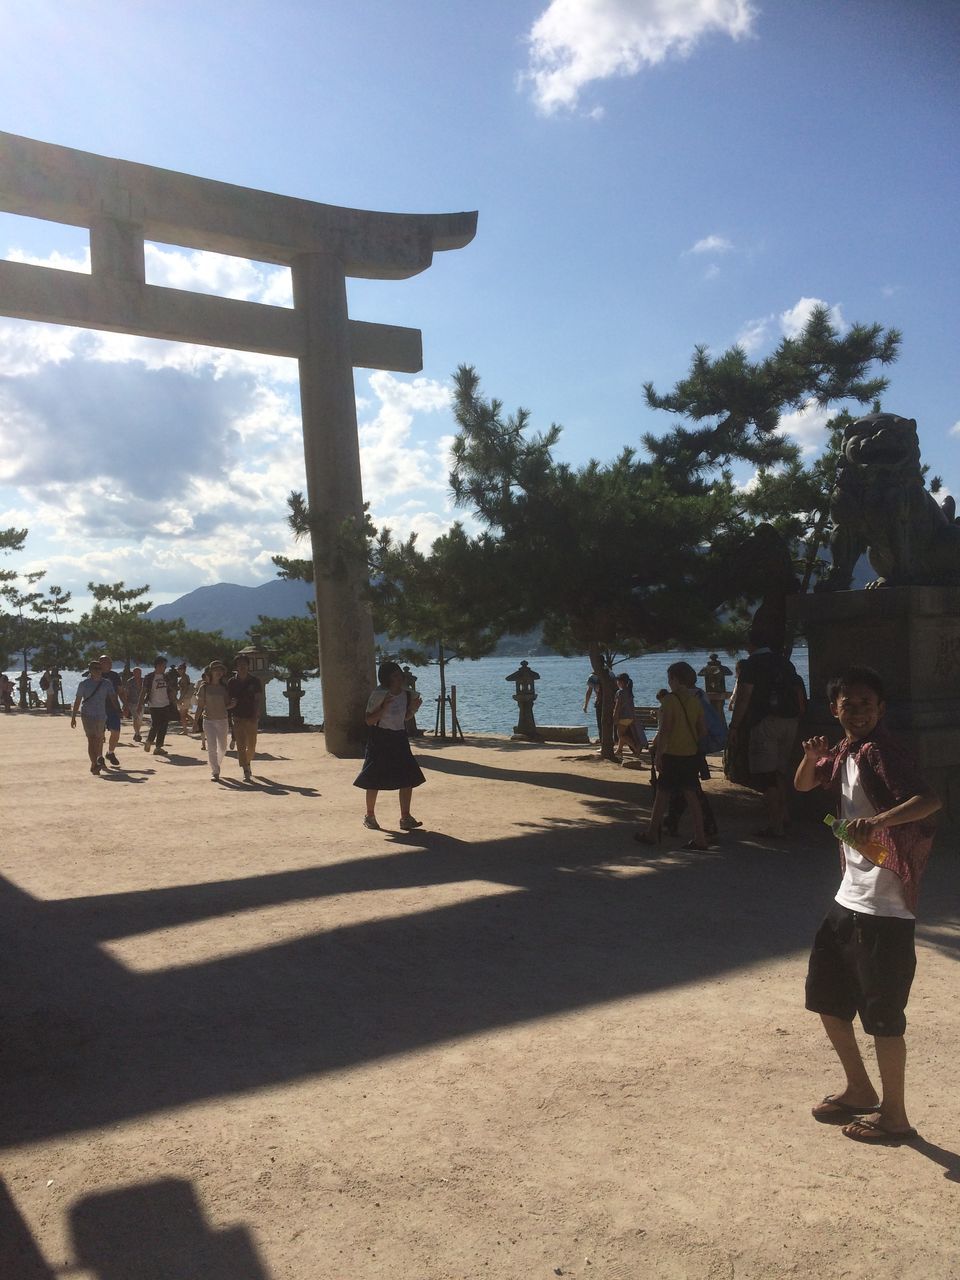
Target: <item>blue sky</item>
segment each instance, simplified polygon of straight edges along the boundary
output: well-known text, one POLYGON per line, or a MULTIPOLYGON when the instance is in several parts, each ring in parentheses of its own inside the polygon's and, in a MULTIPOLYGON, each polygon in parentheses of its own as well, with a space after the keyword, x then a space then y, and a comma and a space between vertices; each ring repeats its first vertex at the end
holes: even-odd
MULTIPOLYGON (((561 455, 575 463, 608 457, 671 421, 643 406, 642 383, 668 389, 685 371, 697 342, 719 351, 739 340, 760 356, 803 319, 814 299, 828 303, 841 323, 877 321, 905 335, 883 407, 918 419, 924 459, 960 492, 960 391, 957 369, 958 64, 960 9, 954 3, 703 0, 490 0, 479 6, 451 0, 164 4, 13 0, 4 10, 0 129, 42 140, 333 204, 419 213, 479 209, 477 239, 408 282, 349 282, 352 316, 423 329, 424 372, 416 377, 357 371, 365 492, 377 522, 430 539, 456 517, 446 494, 449 376, 461 361, 477 366, 487 392, 532 411, 535 425, 563 424, 561 455)), ((255 584, 272 576, 271 554, 291 550, 283 522, 285 493, 304 484, 295 371, 290 362, 0 319, 0 523, 30 526, 25 567, 40 567, 82 601, 88 579, 149 583, 157 603, 216 580, 255 584)), ((148 251, 148 280, 254 299, 283 300, 289 284, 283 271, 163 246, 148 251)), ((0 256, 84 267, 87 241, 77 230, 0 216, 0 256)), ((784 424, 808 450, 820 445, 822 417, 810 412, 784 424)))

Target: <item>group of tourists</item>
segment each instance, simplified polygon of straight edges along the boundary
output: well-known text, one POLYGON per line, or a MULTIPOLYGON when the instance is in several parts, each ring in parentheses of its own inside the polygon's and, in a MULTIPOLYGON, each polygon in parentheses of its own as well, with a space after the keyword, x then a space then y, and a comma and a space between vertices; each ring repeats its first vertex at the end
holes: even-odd
POLYGON ((53 713, 59 711, 62 692, 62 680, 58 669, 47 667, 39 678, 40 696, 33 690, 27 670, 21 672, 16 683, 4 673, 0 671, 0 708, 4 713, 14 710, 14 698, 19 683, 19 700, 22 707, 29 709, 45 707, 47 711, 53 713))
MULTIPOLYGON (((902 746, 883 727, 885 697, 882 679, 870 668, 851 666, 829 682, 826 699, 843 735, 834 747, 821 735, 802 741, 800 764, 794 769, 799 723, 806 706, 806 692, 793 664, 758 631, 748 637, 748 656, 738 663, 730 710, 725 767, 728 777, 762 793, 768 822, 758 835, 781 837, 787 823, 790 783, 800 793, 823 787, 839 801, 841 882, 832 906, 817 932, 809 959, 805 991, 805 1008, 817 1013, 845 1074, 844 1086, 811 1109, 816 1121, 841 1125, 845 1136, 864 1143, 897 1144, 915 1137, 905 1104, 905 1010, 916 967, 914 932, 919 887, 930 851, 939 800, 902 746), (881 1089, 876 1090, 860 1054, 853 1025, 855 1016, 874 1039, 881 1089)), ((160 656, 146 677, 136 668, 125 684, 104 654, 79 685, 70 722, 75 726, 79 710, 93 775, 119 763, 115 753, 124 716, 132 721, 137 742, 144 713, 151 718, 144 749, 163 756, 166 730, 173 720, 202 732, 213 779, 217 781, 232 732, 245 780, 250 781, 263 689, 240 654, 230 675, 223 661, 212 661, 187 697, 181 675, 160 656)), ((715 825, 701 785, 706 751, 725 734, 726 668, 713 654, 700 673, 707 687, 698 689, 695 669, 683 660, 667 666, 667 686, 658 693, 657 734, 650 748, 656 791, 649 823, 635 838, 653 846, 686 809, 694 832, 686 848, 706 851, 715 840, 715 825)), ((363 766, 353 785, 365 791, 364 827, 380 831, 375 809, 380 791, 398 791, 401 829, 410 832, 423 825, 411 812, 412 793, 426 780, 411 751, 408 728, 422 700, 405 686, 403 670, 396 662, 384 662, 366 706, 367 744, 363 766)), ((614 710, 619 748, 639 752, 647 743, 637 732, 631 680, 623 673, 617 677, 614 710)), ((601 699, 600 683, 587 687, 589 696, 601 699)))
POLYGON ((251 782, 263 696, 262 682, 250 673, 248 657, 237 654, 234 670, 229 675, 225 664, 217 658, 206 667, 195 686, 184 664, 169 669, 166 657, 156 656, 152 670, 145 675, 140 667, 134 668, 126 682, 113 668, 112 658, 106 653, 91 663, 86 677, 80 681, 72 707, 71 727, 76 727, 78 711, 85 735, 91 774, 98 775, 109 767, 122 768, 116 753, 124 717, 132 722, 134 743, 143 743, 143 750, 163 757, 169 754, 165 745, 168 728, 174 721, 186 736, 192 729, 201 735, 201 749, 207 752, 212 781, 219 782, 226 753, 235 746, 244 781, 251 782), (144 741, 142 729, 144 716, 149 716, 150 726, 144 741))

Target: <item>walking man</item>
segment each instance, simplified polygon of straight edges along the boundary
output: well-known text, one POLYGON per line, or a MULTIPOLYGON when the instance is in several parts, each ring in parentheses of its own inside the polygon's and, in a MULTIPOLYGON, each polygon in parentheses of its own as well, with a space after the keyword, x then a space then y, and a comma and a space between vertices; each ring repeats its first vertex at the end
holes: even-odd
POLYGON ((166 658, 158 655, 154 662, 154 669, 143 680, 138 710, 146 706, 151 716, 151 726, 143 749, 148 752, 153 747, 154 754, 167 754, 164 744, 167 727, 171 718, 177 715, 175 679, 167 674, 167 665, 166 658))
POLYGON ((193 698, 193 682, 187 672, 186 662, 181 662, 171 676, 171 680, 176 680, 177 698, 178 711, 182 733, 186 735, 189 731, 190 709, 193 698))
POLYGON ((124 708, 133 725, 134 733, 133 741, 139 744, 142 740, 141 728, 142 724, 141 695, 143 683, 142 668, 135 667, 123 688, 124 702, 124 708))
POLYGON ((99 660, 90 664, 88 676, 79 682, 71 713, 71 729, 76 727, 78 708, 81 713, 81 719, 86 738, 91 773, 98 776, 103 766, 103 745, 108 709, 113 708, 119 713, 119 704, 111 682, 104 679, 99 660))
MULTIPOLYGON (((106 718, 106 731, 109 736, 106 760, 115 767, 120 767, 120 762, 115 753, 119 740, 122 722, 121 709, 121 676, 113 670, 111 656, 104 654, 99 657, 99 663, 103 677, 111 686, 115 695, 115 707, 112 703, 107 709, 106 718)), ((99 760, 100 767, 104 767, 104 759, 102 755, 99 760)))
POLYGON ((799 722, 806 700, 803 683, 791 662, 781 654, 773 651, 762 634, 752 631, 746 640, 749 657, 740 663, 737 686, 736 705, 732 715, 728 739, 734 751, 741 734, 748 733, 748 751, 749 773, 764 796, 768 824, 754 834, 767 838, 782 838, 788 816, 788 779, 793 769, 793 758, 799 722))
POLYGON ((233 716, 233 728, 239 763, 243 771, 244 781, 252 781, 252 765, 256 748, 258 725, 262 704, 262 684, 258 678, 250 674, 248 657, 240 653, 236 658, 236 671, 228 683, 229 698, 234 701, 233 716))

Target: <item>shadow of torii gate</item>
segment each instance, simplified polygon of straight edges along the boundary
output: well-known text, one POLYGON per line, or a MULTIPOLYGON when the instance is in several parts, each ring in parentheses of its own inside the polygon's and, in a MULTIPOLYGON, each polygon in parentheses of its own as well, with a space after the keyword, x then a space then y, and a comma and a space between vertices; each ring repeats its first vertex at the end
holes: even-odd
POLYGON ((344 548, 343 525, 362 522, 363 511, 353 367, 417 373, 422 367, 420 330, 355 321, 348 317, 345 278, 404 279, 428 269, 434 252, 464 247, 476 234, 477 212, 436 215, 391 214, 326 205, 101 156, 0 132, 0 210, 85 227, 90 233, 91 275, 0 260, 0 315, 298 358, 308 501, 315 518, 313 549, 319 647, 327 749, 336 756, 362 755, 363 712, 374 663, 373 624, 363 595, 364 571, 344 548), (144 239, 286 265, 293 275, 293 309, 222 298, 145 284, 144 239))

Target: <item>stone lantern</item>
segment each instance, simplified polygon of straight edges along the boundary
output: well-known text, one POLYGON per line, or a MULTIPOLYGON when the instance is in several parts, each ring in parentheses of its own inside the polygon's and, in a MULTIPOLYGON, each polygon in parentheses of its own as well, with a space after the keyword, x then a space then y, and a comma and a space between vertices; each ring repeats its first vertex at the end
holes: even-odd
POLYGON ((296 727, 302 727, 304 723, 304 718, 300 710, 300 703, 303 696, 302 677, 298 674, 288 674, 286 681, 286 688, 283 692, 283 697, 288 700, 288 712, 287 719, 289 724, 296 727))
POLYGON ((533 704, 537 697, 535 690, 535 681, 540 679, 539 674, 530 668, 527 660, 522 660, 517 671, 504 678, 515 683, 516 689, 513 699, 517 702, 519 710, 518 722, 514 730, 515 736, 539 738, 533 714, 533 704))

